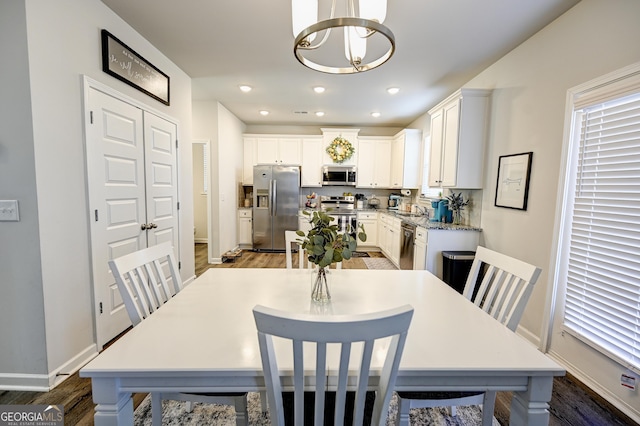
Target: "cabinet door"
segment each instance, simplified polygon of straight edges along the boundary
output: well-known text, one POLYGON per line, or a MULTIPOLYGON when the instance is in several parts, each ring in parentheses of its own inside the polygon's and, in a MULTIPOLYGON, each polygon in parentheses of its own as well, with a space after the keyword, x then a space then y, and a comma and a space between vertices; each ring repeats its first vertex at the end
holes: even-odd
POLYGON ((321 172, 323 156, 322 155, 322 138, 312 139, 305 139, 302 140, 302 156, 301 179, 301 186, 306 187, 318 187, 322 185, 322 170, 321 172))
POLYGON ((391 172, 392 168, 391 163, 391 157, 392 145, 391 140, 379 140, 375 142, 374 179, 375 187, 383 188, 387 188, 391 187, 391 172))
POLYGON ((256 141, 256 156, 257 164, 277 164, 279 159, 278 154, 278 139, 272 138, 257 138, 256 141))
POLYGON ((245 245, 252 245, 252 218, 243 218, 238 219, 238 244, 245 245))
POLYGON ((404 136, 401 136, 394 139, 391 150, 391 166, 390 164, 391 172, 391 188, 403 188, 404 155, 404 136))
POLYGON ((243 171, 243 185, 253 185, 253 166, 257 164, 256 157, 256 151, 255 147, 256 143, 256 138, 244 138, 243 171))
POLYGON ((287 138, 283 139, 278 139, 278 161, 280 164, 295 165, 300 165, 302 162, 302 140, 299 138, 287 138))
POLYGON ((430 150, 429 185, 431 187, 437 187, 441 186, 442 152, 442 148, 443 128, 444 124, 443 117, 443 111, 439 110, 431 116, 431 140, 430 142, 431 146, 430 150))
POLYGON ((413 270, 424 270, 426 266, 426 247, 425 243, 415 242, 414 247, 414 261, 413 270))
POLYGON ((358 150, 359 152, 357 170, 357 187, 371 188, 374 187, 375 181, 374 171, 375 169, 375 141, 361 139, 359 142, 359 146, 358 150))
POLYGON ((357 241, 358 246, 378 246, 377 235, 377 220, 373 219, 358 219, 358 227, 361 223, 364 227, 364 229, 367 236, 366 242, 361 242, 358 238, 357 241))
POLYGON ((457 99, 444 107, 443 114, 444 130, 442 148, 442 165, 441 178, 443 187, 455 187, 458 169, 458 157, 459 113, 459 107, 460 103, 457 99))

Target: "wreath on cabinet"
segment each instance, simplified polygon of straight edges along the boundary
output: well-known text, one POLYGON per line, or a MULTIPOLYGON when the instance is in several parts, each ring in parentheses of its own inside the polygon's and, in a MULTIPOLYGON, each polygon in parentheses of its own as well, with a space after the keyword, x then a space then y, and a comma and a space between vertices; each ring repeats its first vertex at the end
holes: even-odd
POLYGON ((349 159, 355 153, 355 149, 351 143, 347 140, 339 136, 332 141, 326 149, 326 151, 332 160, 336 163, 341 163, 349 159))

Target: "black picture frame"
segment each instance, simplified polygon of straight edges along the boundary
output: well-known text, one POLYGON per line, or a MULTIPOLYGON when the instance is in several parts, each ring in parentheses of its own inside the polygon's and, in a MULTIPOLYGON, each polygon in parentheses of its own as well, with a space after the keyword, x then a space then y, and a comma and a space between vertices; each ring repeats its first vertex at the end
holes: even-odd
POLYGON ((527 210, 528 195, 532 162, 533 152, 499 156, 495 201, 495 206, 520 210, 527 210))
POLYGON ((102 68, 104 72, 144 93, 153 98, 166 105, 170 105, 170 77, 145 59, 140 55, 105 29, 101 30, 102 52, 102 68))

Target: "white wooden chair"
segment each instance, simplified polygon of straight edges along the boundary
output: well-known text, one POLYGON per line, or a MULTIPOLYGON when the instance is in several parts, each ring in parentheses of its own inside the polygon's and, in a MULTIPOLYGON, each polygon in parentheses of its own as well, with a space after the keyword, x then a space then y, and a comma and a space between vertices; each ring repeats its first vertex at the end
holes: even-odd
MULTIPOLYGON (((312 264, 305 260, 304 251, 301 246, 300 239, 301 237, 296 234, 296 231, 285 230, 285 245, 286 267, 288 269, 293 269, 292 254, 292 243, 298 244, 298 265, 299 269, 304 269, 304 265, 306 261, 308 267, 311 268, 312 264)), ((334 264, 336 269, 342 269, 342 262, 338 262, 334 264)))
MULTIPOLYGON (((165 242, 109 261, 109 265, 114 276, 120 293, 131 321, 136 326, 160 308, 177 293, 183 288, 171 242, 165 242)), ((198 394, 182 393, 152 393, 152 425, 159 426, 162 422, 162 400, 176 400, 188 402, 187 409, 191 411, 193 402, 198 402, 233 405, 236 411, 236 422, 238 426, 248 425, 247 400, 247 393, 224 393, 212 393, 198 394)))
POLYGON ((299 269, 304 269, 304 250, 302 250, 299 240, 302 237, 297 236, 296 231, 285 230, 285 245, 286 267, 288 269, 293 269, 292 258, 292 243, 298 244, 298 257, 299 261, 298 264, 299 269))
MULTIPOLYGON (((540 268, 483 247, 478 247, 464 290, 463 295, 479 307, 511 330, 515 331, 523 313, 534 286, 541 272, 540 268), (479 275, 483 279, 476 290, 476 285, 479 275)), ((486 392, 398 392, 398 415, 396 419, 396 425, 405 426, 409 424, 409 408, 418 408, 451 406, 451 415, 455 415, 455 405, 483 405, 483 413, 482 424, 486 426, 492 424, 495 405, 496 392, 491 390, 486 392)))
MULTIPOLYGON (((376 395, 371 424, 380 426, 385 423, 400 360, 414 308, 408 305, 382 312, 361 315, 321 316, 309 314, 293 314, 257 305, 253 310, 256 324, 272 424, 284 426, 282 391, 288 388, 281 383, 280 370, 274 347, 274 337, 290 340, 293 348, 293 366, 294 416, 296 425, 302 425, 304 417, 304 391, 315 391, 314 425, 324 425, 325 391, 336 391, 334 425, 344 424, 349 364, 358 370, 357 380, 353 383, 356 387, 353 417, 353 425, 361 425, 364 417, 366 391, 369 387, 370 368, 375 341, 391 336, 383 368, 375 388, 376 395), (333 354, 337 357, 339 351, 340 357, 339 368, 327 372, 326 359, 333 354), (315 374, 309 378, 309 372, 313 371, 314 365, 304 365, 305 351, 311 351, 310 364, 315 364, 315 374)), ((278 354, 289 359, 289 354, 278 354)))

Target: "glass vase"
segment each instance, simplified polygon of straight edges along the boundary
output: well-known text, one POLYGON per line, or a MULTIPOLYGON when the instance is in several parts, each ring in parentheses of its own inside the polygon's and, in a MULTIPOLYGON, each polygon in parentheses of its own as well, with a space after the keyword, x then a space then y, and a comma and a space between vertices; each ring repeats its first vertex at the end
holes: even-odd
POLYGON ((325 303, 329 302, 331 298, 329 282, 329 267, 316 267, 312 269, 311 276, 311 297, 312 301, 319 303, 325 303))
POLYGON ((454 210, 453 213, 453 224, 456 225, 461 225, 462 221, 462 217, 461 210, 454 210))

